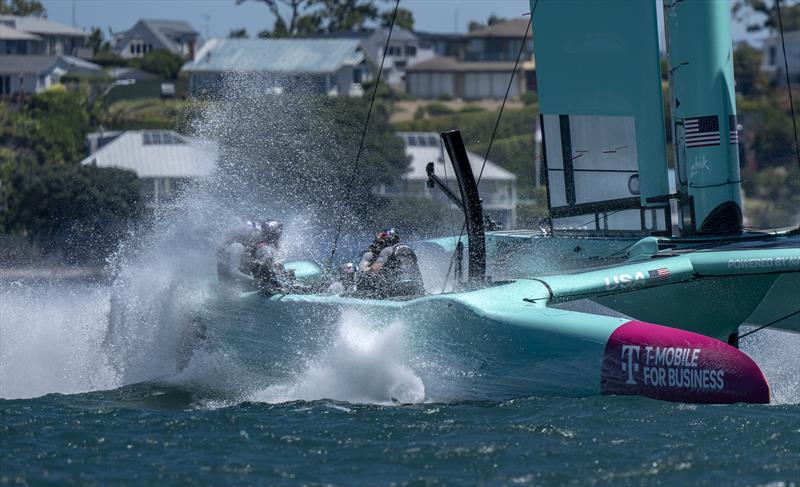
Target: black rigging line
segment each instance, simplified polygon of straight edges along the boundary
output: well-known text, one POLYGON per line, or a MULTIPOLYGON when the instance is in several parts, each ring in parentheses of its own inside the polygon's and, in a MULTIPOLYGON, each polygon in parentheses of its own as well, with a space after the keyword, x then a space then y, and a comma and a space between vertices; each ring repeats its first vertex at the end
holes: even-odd
POLYGON ((740 339, 759 331, 766 328, 774 325, 778 323, 794 316, 800 314, 800 309, 789 314, 779 318, 759 327, 749 331, 743 334, 738 335, 739 340, 740 339))
MULTIPOLYGON (((385 45, 382 58, 377 76, 368 110, 351 176, 347 181, 344 202, 348 204, 352 192, 353 182, 356 178, 361 155, 362 153, 371 115, 379 86, 381 76, 398 10, 399 6, 400 0, 396 0, 396 2, 385 45)), ((342 212, 338 220, 335 236, 327 267, 328 271, 332 269, 333 262, 337 248, 345 213, 346 212, 342 212)))
POLYGON ((800 169, 800 143, 798 140, 798 133, 795 113, 788 64, 784 36, 784 30, 782 22, 782 14, 780 4, 780 0, 776 0, 782 47, 783 53, 786 81, 793 126, 794 132, 795 149, 798 165, 798 169, 800 169))
MULTIPOLYGON (((507 100, 516 75, 519 63, 526 44, 528 35, 531 28, 533 16, 539 0, 536 0, 533 5, 527 25, 525 34, 521 43, 509 81, 492 133, 476 183, 476 186, 479 186, 498 128, 504 109, 507 100)), ((455 259, 456 253, 454 252, 449 265, 447 273, 445 276, 442 292, 445 290, 449 276, 451 270, 455 259)), ((466 227, 466 220, 461 228, 458 238, 455 242, 460 242, 466 227)))

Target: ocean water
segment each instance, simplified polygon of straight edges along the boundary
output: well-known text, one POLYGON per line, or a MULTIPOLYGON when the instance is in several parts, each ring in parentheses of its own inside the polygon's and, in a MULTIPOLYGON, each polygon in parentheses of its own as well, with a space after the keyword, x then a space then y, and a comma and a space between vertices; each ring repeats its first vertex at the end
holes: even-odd
POLYGON ((662 402, 636 397, 584 397, 530 396, 501 401, 429 403, 425 398, 424 383, 403 356, 392 351, 399 330, 390 326, 381 335, 346 326, 328 350, 290 384, 264 385, 230 354, 199 350, 187 364, 181 360, 182 335, 175 330, 182 313, 172 302, 194 309, 204 306, 208 296, 203 288, 150 279, 129 300, 123 317, 112 315, 110 301, 116 287, 137 288, 135 278, 109 285, 80 283, 1 283, 0 292, 0 484, 19 485, 727 485, 793 486, 800 485, 800 337, 768 330, 745 341, 742 348, 754 357, 769 378, 775 400, 773 405, 701 406, 662 402), (109 321, 127 323, 131 329, 109 331, 109 321), (381 398, 402 395, 396 404, 381 398))

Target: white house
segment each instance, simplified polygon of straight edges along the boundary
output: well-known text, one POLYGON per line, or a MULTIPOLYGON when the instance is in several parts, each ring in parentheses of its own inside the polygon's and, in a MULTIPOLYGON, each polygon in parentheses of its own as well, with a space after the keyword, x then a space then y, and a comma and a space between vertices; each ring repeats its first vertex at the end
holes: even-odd
MULTIPOLYGON (((406 153, 410 160, 409 171, 403 175, 401 181, 391 186, 381 185, 375 191, 377 195, 395 197, 416 197, 435 198, 444 202, 448 201, 441 190, 428 188, 426 184, 428 179, 426 167, 429 162, 434 162, 436 175, 443 179, 448 176, 451 188, 458 194, 457 185, 452 164, 441 143, 439 134, 432 132, 402 132, 397 134, 403 139, 406 153)), ((515 175, 487 159, 479 185, 479 190, 485 212, 493 219, 507 228, 513 228, 516 224, 517 191, 515 175)), ((472 169, 477 179, 483 164, 483 157, 467 150, 472 169)))
POLYGON ((228 39, 211 39, 198 52, 195 60, 184 65, 182 71, 189 74, 189 88, 192 95, 223 96, 234 90, 229 90, 226 81, 244 74, 251 86, 256 86, 266 92, 300 91, 333 95, 361 95, 361 89, 357 75, 366 61, 359 40, 347 39, 228 39))
MULTIPOLYGON (((762 48, 764 61, 763 62, 763 69, 772 79, 781 83, 785 83, 786 72, 781 37, 777 34, 765 39, 762 48)), ((800 30, 785 33, 784 38, 790 78, 794 82, 800 81, 800 30)))
POLYGON ((206 142, 180 135, 174 131, 162 130, 145 130, 88 134, 87 138, 90 154, 81 164, 132 170, 141 181, 142 198, 145 204, 152 208, 171 203, 186 183, 193 180, 207 178, 214 169, 217 158, 217 148, 206 142))
POLYGON ((43 17, 29 16, 0 15, 0 54, 39 55, 46 55, 50 56, 65 55, 87 58, 91 57, 93 51, 85 46, 89 33, 47 19, 43 17))
POLYGON ((139 58, 154 50, 166 50, 190 60, 194 58, 198 34, 186 21, 147 19, 141 19, 132 28, 124 32, 115 33, 115 52, 125 59, 139 58))
POLYGON ((514 72, 515 62, 497 61, 462 61, 452 57, 444 57, 440 56, 409 66, 406 73, 406 87, 408 93, 423 99, 433 99, 444 96, 468 100, 477 99, 502 99, 505 95, 512 73, 516 73, 509 92, 509 97, 517 97, 526 91, 526 77, 523 72, 532 69, 532 62, 520 63, 514 72))
POLYGON ((23 55, 5 55, 0 57, 0 97, 12 96, 18 93, 39 93, 60 82, 61 77, 68 73, 77 74, 103 74, 102 67, 81 59, 69 56, 23 55))

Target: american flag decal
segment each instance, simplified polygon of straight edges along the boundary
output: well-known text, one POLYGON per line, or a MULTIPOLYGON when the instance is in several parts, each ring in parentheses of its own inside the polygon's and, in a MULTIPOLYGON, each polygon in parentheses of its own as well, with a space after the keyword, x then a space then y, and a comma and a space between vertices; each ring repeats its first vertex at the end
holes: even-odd
POLYGON ((690 118, 685 119, 684 124, 686 143, 686 148, 693 148, 715 146, 720 146, 720 134, 719 117, 715 115, 690 118))
POLYGON ((736 115, 729 115, 729 140, 731 145, 738 145, 738 123, 736 115))
POLYGON ((659 268, 661 269, 647 271, 650 279, 667 279, 671 277, 670 271, 666 268, 659 268))

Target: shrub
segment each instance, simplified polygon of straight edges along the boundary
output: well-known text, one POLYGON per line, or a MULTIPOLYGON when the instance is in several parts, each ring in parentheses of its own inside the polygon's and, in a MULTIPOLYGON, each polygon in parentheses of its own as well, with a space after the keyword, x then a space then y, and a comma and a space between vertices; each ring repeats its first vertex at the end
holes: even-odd
POLYGON ((455 113, 455 111, 446 105, 441 103, 433 103, 427 106, 427 110, 430 115, 434 117, 444 115, 449 115, 455 113))

